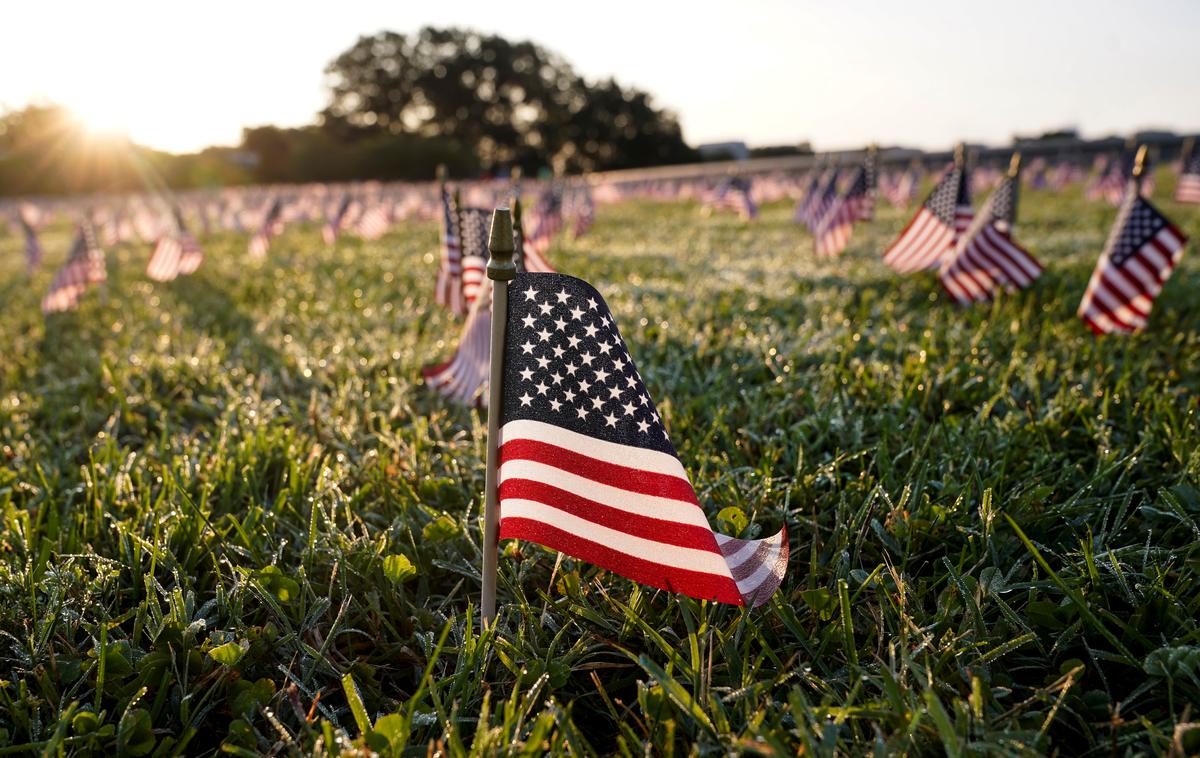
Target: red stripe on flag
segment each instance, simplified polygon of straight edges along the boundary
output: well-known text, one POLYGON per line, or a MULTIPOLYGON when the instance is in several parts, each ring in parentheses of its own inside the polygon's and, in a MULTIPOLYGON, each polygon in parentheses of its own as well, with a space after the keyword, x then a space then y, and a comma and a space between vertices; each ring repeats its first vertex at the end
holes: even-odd
POLYGON ((540 522, 518 517, 502 518, 499 531, 499 539, 524 539, 588 562, 645 585, 697 598, 737 605, 745 604, 732 579, 701 572, 682 569, 638 558, 540 522))
POLYGON ((675 476, 655 473, 603 461, 548 443, 529 439, 507 441, 501 446, 499 459, 502 464, 514 460, 533 460, 578 475, 599 483, 617 487, 632 492, 691 503, 698 505, 694 490, 688 481, 675 476))
POLYGON ((498 496, 501 503, 508 499, 532 500, 571 514, 587 521, 645 539, 682 547, 712 551, 718 548, 712 530, 708 528, 648 517, 606 505, 553 486, 532 480, 519 478, 506 480, 499 485, 498 496))

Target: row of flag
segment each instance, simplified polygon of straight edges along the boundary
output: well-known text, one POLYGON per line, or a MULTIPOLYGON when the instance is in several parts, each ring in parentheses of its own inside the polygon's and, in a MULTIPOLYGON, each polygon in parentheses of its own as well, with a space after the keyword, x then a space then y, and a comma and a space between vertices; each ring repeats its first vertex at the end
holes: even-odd
MULTIPOLYGON (((584 281, 560 274, 523 271, 518 240, 517 274, 509 284, 502 317, 489 302, 470 311, 454 360, 426 373, 427 382, 445 397, 460 402, 480 402, 488 381, 499 381, 497 438, 493 466, 498 488, 485 513, 498 519, 497 540, 524 538, 650 586, 706 600, 753 607, 769 602, 785 577, 789 551, 785 527, 770 538, 751 540, 720 534, 711 527, 602 295, 584 281), (502 356, 491 356, 493 320, 500 317, 504 338, 502 356)), ((1041 264, 1012 238, 1020 184, 1019 155, 977 214, 971 203, 972 176, 960 153, 883 258, 898 273, 936 269, 945 292, 962 304, 988 300, 997 289, 1027 288, 1042 272, 1041 264)), ((1178 258, 1186 239, 1143 195, 1143 153, 1138 156, 1125 186, 1116 224, 1079 309, 1080 317, 1096 332, 1134 331, 1144 326, 1150 305, 1178 258)), ((837 168, 814 174, 797 205, 796 218, 811 229, 817 255, 836 255, 845 248, 856 223, 873 219, 877 172, 871 152, 840 189, 837 168)), ((703 197, 706 210, 730 209, 749 221, 758 215, 750 181, 730 176, 703 197)), ((485 579, 484 609, 492 607, 485 579)))
MULTIPOLYGON (((499 377, 497 458, 499 538, 530 540, 654 587, 708 600, 752 607, 768 602, 783 581, 788 559, 786 529, 764 539, 729 537, 713 530, 604 298, 587 282, 555 272, 546 255, 552 240, 566 230, 576 236, 586 234, 595 216, 595 203, 629 195, 631 188, 613 185, 596 188, 548 186, 533 194, 527 213, 516 188, 510 188, 515 216, 511 229, 516 275, 511 282, 494 283, 485 273, 496 230, 488 201, 442 184, 430 202, 416 204, 404 193, 368 201, 344 191, 323 215, 322 237, 330 245, 351 229, 369 240, 383 234, 400 216, 401 206, 441 220, 442 238, 435 301, 464 318, 460 342, 449 360, 424 370, 425 382, 448 400, 477 405, 489 380, 499 377), (503 324, 503 355, 491 355, 495 324, 503 324), (495 286, 506 287, 505 298, 495 296, 495 286)), ((1013 237, 1021 176, 1019 160, 1004 175, 993 168, 970 168, 961 155, 941 175, 914 217, 884 254, 884 262, 901 273, 937 269, 942 286, 957 302, 968 303, 989 299, 996 290, 1028 287, 1042 267, 1013 237), (971 203, 972 191, 996 187, 977 214, 971 203)), ((845 249, 857 224, 873 219, 875 198, 910 203, 921 176, 915 168, 881 173, 870 151, 861 165, 845 170, 830 165, 801 178, 752 180, 734 176, 712 185, 694 183, 688 191, 711 212, 728 209, 754 220, 760 200, 797 194, 795 218, 812 232, 816 254, 833 257, 845 249)), ((1080 315, 1096 332, 1133 331, 1144 326, 1150 305, 1181 254, 1186 238, 1146 197, 1142 159, 1137 156, 1121 194, 1119 215, 1080 307, 1080 315)), ((106 280, 102 236, 122 237, 119 214, 105 215, 85 214, 67 259, 42 306, 47 312, 75 307, 86 288, 106 280)), ((262 258, 283 226, 302 217, 312 221, 313 194, 277 193, 259 198, 260 213, 217 214, 253 231, 247 253, 262 258)), ((147 273, 160 282, 195 271, 204 256, 179 204, 159 226, 147 273)), ((41 216, 22 207, 16 218, 32 268, 43 256, 35 233, 41 216)), ((1192 154, 1184 163, 1176 199, 1200 203, 1200 161, 1192 154)))

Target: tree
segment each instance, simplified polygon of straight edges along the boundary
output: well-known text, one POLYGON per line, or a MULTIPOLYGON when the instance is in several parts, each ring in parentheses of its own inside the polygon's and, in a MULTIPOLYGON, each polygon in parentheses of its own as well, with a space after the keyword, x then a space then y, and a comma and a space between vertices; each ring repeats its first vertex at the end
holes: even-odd
POLYGON ((426 28, 411 36, 388 31, 362 38, 327 66, 332 98, 321 115, 324 129, 342 139, 351 140, 387 133, 452 138, 471 148, 485 168, 513 162, 531 170, 548 163, 561 171, 600 169, 686 160, 692 158, 674 115, 654 107, 649 94, 635 89, 624 89, 611 80, 589 85, 562 57, 529 41, 516 42, 463 29, 426 28))

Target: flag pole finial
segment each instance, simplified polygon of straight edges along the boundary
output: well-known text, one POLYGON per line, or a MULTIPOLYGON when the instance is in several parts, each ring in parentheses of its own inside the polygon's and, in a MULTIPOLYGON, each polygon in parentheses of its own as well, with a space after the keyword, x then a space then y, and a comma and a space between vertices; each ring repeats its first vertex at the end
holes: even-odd
POLYGON ((514 249, 513 236, 513 220, 511 211, 506 206, 495 209, 493 216, 489 244, 490 255, 487 267, 487 274, 490 279, 500 281, 508 281, 515 278, 516 272, 515 264, 513 260, 514 249))
POLYGON ((494 209, 489 244, 488 278, 493 281, 492 296, 491 340, 487 445, 486 452, 484 522, 482 552, 483 556, 480 612, 483 624, 489 626, 495 618, 498 562, 498 525, 499 519, 498 480, 500 423, 503 401, 503 379, 508 290, 508 283, 516 277, 516 269, 513 257, 514 252, 512 215, 508 208, 502 207, 494 209))
POLYGON ((437 182, 444 184, 447 178, 447 168, 445 163, 439 163, 436 168, 435 174, 437 182))
POLYGON ((1144 171, 1148 148, 1146 144, 1142 144, 1138 148, 1134 162, 1132 173, 1133 178, 1140 180, 1144 171))
POLYGON ((1016 178, 1020 171, 1022 156, 1020 151, 1016 151, 1012 155, 1008 172, 1009 177, 1016 178))
POLYGON ((958 142, 954 149, 954 165, 958 167, 964 167, 966 156, 966 147, 964 142, 958 142))

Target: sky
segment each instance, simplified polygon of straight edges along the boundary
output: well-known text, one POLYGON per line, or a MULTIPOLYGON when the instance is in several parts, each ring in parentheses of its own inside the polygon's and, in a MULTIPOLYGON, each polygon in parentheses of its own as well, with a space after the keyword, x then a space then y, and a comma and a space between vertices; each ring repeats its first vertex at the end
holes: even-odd
POLYGON ((1019 0, 982 4, 937 0, 915 3, 851 0, 816 2, 627 2, 412 2, 213 0, 204 3, 136 2, 44 2, 9 9, 0 45, 0 108, 20 108, 30 102, 55 102, 71 107, 95 128, 123 132, 139 143, 176 152, 238 142, 243 127, 270 123, 291 127, 311 123, 327 99, 323 67, 360 36, 383 30, 410 32, 425 26, 464 26, 538 43, 561 54, 588 78, 608 77, 652 92, 658 104, 677 112, 689 143, 742 140, 754 145, 811 142, 818 150, 854 147, 870 142, 941 149, 959 140, 1005 145, 1012 136, 1071 126, 1094 137, 1151 127, 1200 132, 1200 2, 1185 0, 1150 2, 1019 0))

